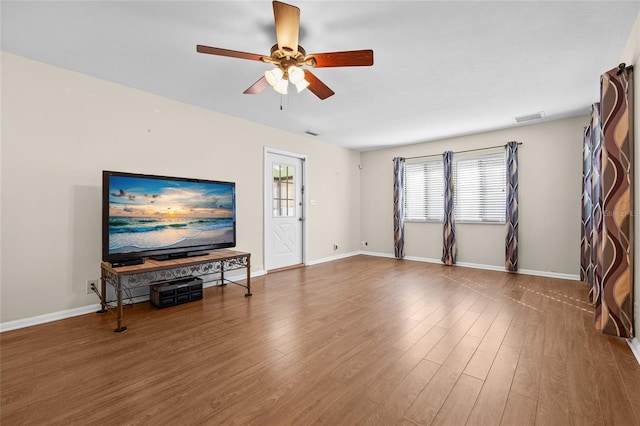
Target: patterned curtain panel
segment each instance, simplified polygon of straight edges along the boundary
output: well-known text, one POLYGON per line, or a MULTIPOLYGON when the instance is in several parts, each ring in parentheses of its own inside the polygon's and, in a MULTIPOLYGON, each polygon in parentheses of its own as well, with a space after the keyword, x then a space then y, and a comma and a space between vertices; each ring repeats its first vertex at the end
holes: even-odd
POLYGON ((453 168, 453 151, 447 151, 443 154, 444 170, 444 213, 443 236, 443 249, 442 262, 448 265, 452 265, 456 263, 456 248, 455 229, 454 206, 453 168))
POLYGON ((622 66, 609 71, 601 76, 602 172, 603 215, 602 246, 602 263, 601 308, 596 313, 596 328, 607 334, 629 338, 634 337, 632 296, 633 292, 633 263, 632 230, 633 186, 632 175, 633 161, 633 68, 622 66))
POLYGON ((582 196, 581 238, 580 278, 580 280, 588 283, 592 283, 591 275, 592 275, 591 252, 591 244, 592 212, 593 208, 591 203, 592 187, 591 178, 592 154, 591 125, 584 128, 583 143, 583 177, 582 181, 583 185, 582 196))
POLYGON ((600 299, 602 279, 602 238, 603 216, 603 203, 601 179, 602 159, 602 153, 600 115, 600 104, 597 103, 592 106, 592 117, 589 129, 591 140, 591 201, 592 211, 591 215, 590 248, 591 259, 590 264, 590 274, 587 276, 588 282, 591 286, 589 294, 590 300, 595 306, 597 316, 600 309, 600 299))
POLYGON ((507 184, 506 207, 506 252, 505 267, 507 271, 514 272, 518 270, 518 142, 512 141, 507 144, 507 184))
POLYGON ((395 257, 400 259, 404 257, 404 177, 405 159, 397 156, 394 160, 394 247, 395 257))

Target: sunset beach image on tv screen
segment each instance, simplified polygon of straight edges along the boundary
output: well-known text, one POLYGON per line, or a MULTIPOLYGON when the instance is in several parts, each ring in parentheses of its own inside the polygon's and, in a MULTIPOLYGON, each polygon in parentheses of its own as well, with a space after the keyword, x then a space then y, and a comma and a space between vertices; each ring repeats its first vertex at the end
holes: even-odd
POLYGON ((123 176, 109 176, 109 254, 161 249, 169 249, 234 242, 234 187, 228 184, 202 181, 170 180, 123 176))

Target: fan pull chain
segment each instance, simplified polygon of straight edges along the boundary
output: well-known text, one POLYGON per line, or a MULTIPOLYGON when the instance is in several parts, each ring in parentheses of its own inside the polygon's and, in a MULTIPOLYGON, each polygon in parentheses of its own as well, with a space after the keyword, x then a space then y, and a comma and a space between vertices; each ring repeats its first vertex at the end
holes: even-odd
POLYGON ((290 99, 288 95, 287 95, 280 94, 280 110, 283 111, 284 109, 283 103, 283 99, 284 99, 286 95, 286 98, 287 102, 286 103, 287 108, 290 107, 290 99))

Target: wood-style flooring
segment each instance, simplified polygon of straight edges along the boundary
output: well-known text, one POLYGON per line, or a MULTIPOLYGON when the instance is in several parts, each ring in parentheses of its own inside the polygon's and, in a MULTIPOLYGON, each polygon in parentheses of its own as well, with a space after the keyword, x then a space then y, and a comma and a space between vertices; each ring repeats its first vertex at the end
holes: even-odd
POLYGON ((587 286, 579 282, 357 255, 347 259, 269 274, 252 280, 253 298, 244 298, 245 289, 231 285, 206 289, 204 300, 161 310, 142 303, 125 310, 124 323, 129 329, 125 334, 114 334, 115 316, 90 314, 1 334, 1 425, 142 425, 250 425, 364 424, 385 425, 640 425, 640 367, 625 341, 594 332, 592 307, 587 303, 587 286))

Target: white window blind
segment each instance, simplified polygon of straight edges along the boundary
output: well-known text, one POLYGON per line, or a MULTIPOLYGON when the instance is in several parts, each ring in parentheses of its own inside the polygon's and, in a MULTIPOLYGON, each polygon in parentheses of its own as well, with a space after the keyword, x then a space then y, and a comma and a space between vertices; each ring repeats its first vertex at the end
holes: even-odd
POLYGON ((442 159, 423 162, 405 163, 405 185, 404 189, 405 211, 405 220, 428 221, 442 221, 444 216, 444 196, 443 198, 444 184, 443 174, 444 172, 442 159))
POLYGON ((456 221, 486 223, 504 223, 506 206, 506 158, 504 153, 500 153, 455 160, 454 165, 454 181, 455 215, 456 221))
MULTIPOLYGON (((455 159, 453 163, 455 215, 456 221, 478 223, 505 223, 506 195, 506 157, 504 153, 477 156, 455 159)), ((405 167, 405 184, 404 191, 405 213, 405 220, 412 221, 443 221, 444 215, 444 175, 443 159, 418 162, 406 162, 405 167)))

